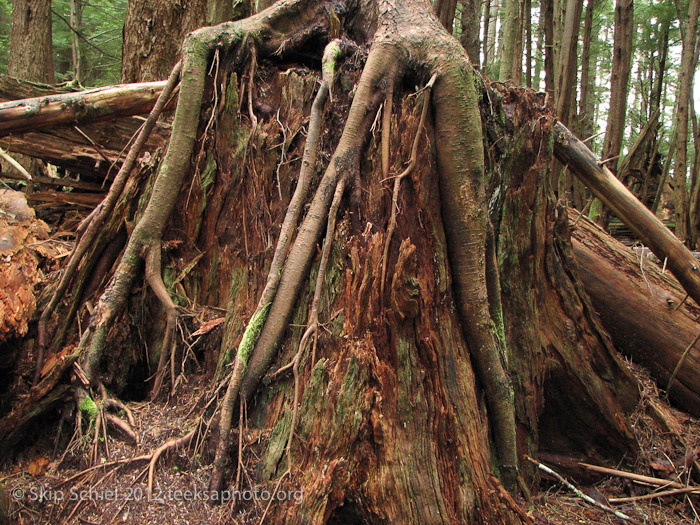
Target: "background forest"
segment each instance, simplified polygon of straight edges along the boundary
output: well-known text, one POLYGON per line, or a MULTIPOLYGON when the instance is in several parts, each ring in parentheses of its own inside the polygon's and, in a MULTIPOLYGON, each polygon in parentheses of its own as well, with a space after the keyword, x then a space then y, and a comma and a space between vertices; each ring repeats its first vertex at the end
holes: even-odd
MULTIPOLYGON (((617 1, 618 12, 626 11, 629 19, 616 35, 616 3, 611 0, 568 1, 542 0, 483 0, 474 5, 469 1, 445 0, 442 9, 453 16, 452 30, 471 55, 479 54, 478 67, 490 80, 507 80, 548 93, 552 102, 557 101, 558 116, 584 140, 594 152, 610 160, 608 166, 616 173, 619 166, 626 172, 618 174, 641 200, 661 216, 673 230, 677 221, 681 226, 675 234, 695 248, 697 244, 698 172, 698 134, 697 109, 700 105, 700 89, 694 88, 685 141, 686 157, 681 166, 675 158, 678 149, 676 117, 678 105, 684 29, 689 13, 689 0, 659 1, 651 0, 617 1), (615 45, 632 52, 615 64, 613 59, 615 45), (568 55, 576 67, 562 68, 562 62, 568 55), (675 185, 676 180, 685 180, 685 185, 675 185), (512 71, 505 65, 512 58, 512 71), (624 158, 631 150, 633 154, 623 163, 624 158)), ((102 86, 129 80, 122 73, 122 40, 128 0, 52 0, 51 5, 52 19, 53 65, 56 83, 76 82, 85 87, 102 86)), ((560 194, 572 205, 580 209, 589 205, 591 217, 606 225, 609 219, 604 210, 601 218, 597 201, 589 202, 589 194, 569 176, 560 181, 560 194)), ((12 4, 11 0, 0 0, 0 74, 7 72, 12 4)), ((698 45, 697 39, 689 70, 697 71, 698 45)), ((148 3, 131 0, 134 5, 148 3)))

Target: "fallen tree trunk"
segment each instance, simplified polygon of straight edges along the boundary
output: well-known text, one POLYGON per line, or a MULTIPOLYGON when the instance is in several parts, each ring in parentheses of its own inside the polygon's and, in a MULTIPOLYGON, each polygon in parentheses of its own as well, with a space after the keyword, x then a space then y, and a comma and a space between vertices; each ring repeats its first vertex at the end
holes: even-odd
MULTIPOLYGON (((79 127, 66 116, 67 125, 10 134, 3 136, 0 132, 0 147, 11 153, 18 153, 41 160, 66 169, 71 173, 102 180, 111 169, 112 174, 116 173, 125 154, 124 150, 143 122, 143 117, 131 116, 109 119, 109 123, 101 122, 90 122, 91 117, 85 116, 79 127)), ((52 86, 24 81, 0 75, 0 102, 15 105, 31 99, 38 100, 42 106, 52 97, 66 93, 76 95, 75 90, 64 86, 52 86)), ((143 150, 151 152, 164 145, 169 137, 171 127, 166 124, 157 124, 149 138, 143 150)), ((149 107, 143 110, 129 109, 127 113, 135 115, 149 111, 149 107)), ((4 173, 4 178, 14 178, 4 173)), ((20 123, 20 127, 26 127, 25 123, 20 123)), ((72 186, 69 180, 65 186, 72 186)), ((35 178, 35 182, 45 182, 35 178)), ((132 97, 131 102, 138 100, 132 97)))
MULTIPOLYGON (((112 175, 116 174, 122 161, 126 154, 125 148, 143 122, 141 118, 127 117, 105 122, 89 123, 76 127, 63 126, 48 130, 0 137, 0 146, 7 151, 27 155, 66 169, 73 173, 101 180, 111 171, 112 175)), ((160 124, 154 128, 143 150, 151 152, 165 144, 170 134, 169 126, 160 124)))
POLYGON ((590 190, 598 198, 619 217, 645 245, 649 247, 660 260, 667 260, 667 266, 683 287, 696 302, 700 305, 700 265, 683 243, 610 172, 595 156, 586 145, 577 138, 561 123, 557 123, 554 128, 554 154, 559 160, 568 165, 572 171, 590 190))
MULTIPOLYGON (((662 388, 666 388, 672 373, 684 352, 700 333, 700 325, 695 320, 700 313, 700 308, 693 302, 683 300, 686 294, 676 279, 667 272, 663 273, 658 265, 619 242, 585 218, 578 219, 578 213, 571 209, 570 218, 576 225, 571 234, 580 278, 616 347, 636 362, 646 367, 662 388)), ((673 383, 668 396, 677 404, 696 416, 700 415, 700 348, 691 348, 673 383)))
POLYGON ((17 100, 0 104, 0 136, 39 128, 79 123, 83 121, 94 121, 146 113, 153 107, 165 83, 165 81, 112 86, 73 93, 60 94, 17 100))

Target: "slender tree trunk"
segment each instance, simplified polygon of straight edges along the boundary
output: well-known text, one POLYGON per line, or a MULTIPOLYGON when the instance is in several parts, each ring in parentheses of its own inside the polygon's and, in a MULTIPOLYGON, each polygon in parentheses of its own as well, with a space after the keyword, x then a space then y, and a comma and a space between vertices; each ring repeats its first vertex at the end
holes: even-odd
POLYGON ((561 50, 559 56, 557 90, 555 107, 558 116, 566 126, 569 122, 572 110, 571 102, 572 94, 575 93, 577 67, 577 53, 578 35, 582 12, 583 0, 567 0, 563 28, 561 38, 561 50))
POLYGON ((610 105, 608 113, 607 125, 603 148, 602 160, 615 158, 605 164, 615 174, 618 162, 617 158, 621 153, 626 113, 628 88, 631 69, 631 60, 633 48, 634 26, 633 0, 617 0, 615 8, 615 27, 613 47, 613 57, 611 75, 610 98, 610 105))
POLYGON ((511 80, 517 83, 519 79, 519 75, 514 75, 514 71, 519 70, 523 54, 517 55, 516 44, 518 40, 518 33, 522 26, 520 22, 520 0, 505 0, 505 6, 502 20, 503 34, 503 43, 499 52, 500 62, 498 79, 501 81, 511 80))
MULTIPOLYGON (((479 32, 480 14, 481 0, 462 0, 461 21, 461 32, 460 41, 465 49, 473 65, 478 68, 480 65, 480 39, 479 32)), ((488 13, 488 4, 485 12, 488 13)))
POLYGON ((593 16, 596 0, 588 0, 585 13, 583 40, 581 58, 581 94, 579 102, 577 133, 583 140, 593 135, 595 104, 594 94, 596 74, 596 57, 591 55, 591 47, 593 16))
MULTIPOLYGON (((694 103, 692 93, 694 76, 697 68, 700 50, 697 36, 698 26, 698 17, 700 13, 700 0, 690 0, 681 63, 680 85, 677 114, 678 132, 676 163, 674 167, 674 177, 677 182, 676 186, 680 186, 679 181, 687 175, 687 159, 688 125, 689 116, 694 114, 694 103), (680 177, 675 177, 676 170, 678 170, 680 177)), ((693 198, 688 207, 688 221, 690 242, 692 246, 697 246, 700 234, 700 181, 693 177, 695 170, 691 170, 691 186, 693 190, 693 198)), ((694 128, 691 132, 691 138, 696 139, 697 135, 694 128)), ((694 139, 695 151, 697 154, 697 142, 694 139)), ((695 159, 696 166, 698 161, 696 154, 695 159)))
POLYGON ((499 5, 501 0, 491 0, 487 27, 484 50, 485 57, 484 64, 484 69, 489 71, 489 73, 493 75, 493 68, 496 54, 497 40, 497 28, 500 10, 499 5))
POLYGON ((451 35, 453 31, 455 12, 456 12, 457 0, 436 0, 434 4, 434 9, 437 16, 441 23, 451 35))
MULTIPOLYGON (((610 98, 606 130, 601 157, 611 171, 617 174, 617 168, 621 152, 625 126, 626 109, 628 103, 627 99, 631 69, 631 61, 633 48, 634 26, 633 0, 616 0, 615 13, 615 24, 611 75, 610 98)), ((597 221, 606 228, 609 218, 609 211, 603 208, 597 221)))
POLYGON ((525 60, 526 86, 532 88, 532 41, 533 43, 532 34, 532 4, 531 0, 525 0, 525 18, 524 22, 526 34, 525 49, 525 60))
POLYGON ((483 7, 483 19, 479 21, 481 25, 480 27, 483 31, 483 39, 481 39, 480 47, 483 52, 483 57, 480 57, 480 69, 485 72, 487 65, 487 56, 486 58, 487 51, 488 29, 490 24, 491 0, 484 0, 483 7))
POLYGON ((55 82, 54 77, 52 47, 52 33, 51 0, 14 0, 12 6, 12 17, 9 41, 8 62, 8 75, 20 79, 51 84, 55 82))
POLYGON ((541 0, 540 24, 544 19, 544 50, 545 90, 548 95, 550 102, 554 103, 555 83, 554 36, 554 0, 541 0))
POLYGON ((81 47, 81 39, 78 37, 82 29, 83 0, 71 0, 70 9, 71 42, 73 78, 76 82, 80 83, 82 79, 81 47))

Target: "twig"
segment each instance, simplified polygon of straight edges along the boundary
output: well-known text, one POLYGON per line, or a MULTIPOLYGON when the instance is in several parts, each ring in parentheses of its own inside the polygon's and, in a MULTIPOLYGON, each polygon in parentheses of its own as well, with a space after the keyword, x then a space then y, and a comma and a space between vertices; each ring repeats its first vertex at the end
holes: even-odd
POLYGON ((24 167, 8 154, 0 147, 0 156, 16 169, 27 181, 33 181, 31 176, 24 167))
POLYGON ((689 345, 688 345, 679 359, 675 367, 667 385, 666 390, 667 396, 669 392, 676 377, 687 356, 690 351, 700 340, 700 333, 699 333, 689 345))
POLYGON ((607 499, 611 503, 626 503, 645 500, 653 499, 657 498, 690 493, 691 494, 700 494, 700 487, 696 486, 692 487, 688 487, 647 494, 639 496, 616 498, 607 499))
POLYGON ((632 521, 632 518, 621 512, 599 502, 585 494, 553 470, 547 466, 542 464, 528 456, 525 456, 525 459, 537 466, 542 471, 554 477, 572 491, 580 498, 606 512, 614 514, 617 517, 626 521, 632 521))
POLYGON ((676 488, 686 488, 682 484, 664 479, 651 477, 610 468, 579 462, 578 465, 590 471, 632 480, 641 483, 665 487, 668 486, 676 488))

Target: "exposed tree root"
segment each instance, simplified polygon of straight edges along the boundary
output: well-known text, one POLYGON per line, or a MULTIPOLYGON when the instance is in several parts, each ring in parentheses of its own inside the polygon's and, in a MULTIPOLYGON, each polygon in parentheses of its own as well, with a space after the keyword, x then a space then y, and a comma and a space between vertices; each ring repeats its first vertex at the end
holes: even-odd
POLYGON ((220 490, 228 448, 228 436, 230 432, 234 408, 254 345, 263 326, 280 282, 283 267, 288 254, 293 234, 298 222, 300 212, 308 196, 309 186, 315 169, 319 144, 323 108, 329 93, 335 69, 335 62, 342 54, 346 48, 340 40, 333 40, 326 48, 323 59, 323 79, 319 90, 314 100, 298 183, 287 210, 268 275, 267 280, 256 309, 247 326, 240 343, 234 360, 233 369, 221 407, 219 426, 219 435, 213 472, 209 488, 213 491, 220 490))
POLYGON ((33 385, 37 384, 43 364, 44 355, 48 344, 46 329, 47 323, 66 290, 76 272, 79 265, 88 249, 93 243, 98 233, 113 210, 122 192, 136 160, 175 88, 179 79, 181 71, 181 65, 179 61, 174 68, 155 105, 142 127, 125 160, 115 178, 105 199, 90 215, 86 230, 77 243, 67 263, 60 281, 47 306, 42 312, 38 325, 38 345, 37 362, 34 376, 33 385))
POLYGON ((197 427, 183 436, 179 438, 169 441, 161 446, 151 455, 148 468, 148 479, 147 494, 150 496, 153 492, 153 488, 156 464, 161 456, 166 452, 172 450, 176 450, 188 446, 197 433, 197 427))
POLYGON ((341 179, 337 186, 328 216, 327 228, 313 298, 305 332, 301 340, 297 351, 291 362, 294 376, 294 396, 292 408, 292 419, 286 449, 288 464, 288 470, 292 470, 291 448, 296 427, 301 392, 300 383, 299 365, 311 337, 313 337, 312 348, 312 368, 315 361, 318 336, 318 310, 335 230, 337 212, 345 189, 345 180, 341 179))
POLYGON ((164 284, 161 274, 161 243, 159 238, 153 242, 148 250, 146 258, 146 278, 153 291, 165 309, 167 317, 165 331, 161 346, 159 361, 151 394, 151 399, 155 399, 159 394, 168 361, 170 362, 171 382, 171 391, 174 391, 176 377, 174 368, 175 360, 176 339, 175 335, 178 318, 178 309, 172 300, 164 284))
MULTIPOLYGON (((401 180, 412 173, 416 164, 418 148, 423 128, 424 129, 428 108, 430 104, 430 92, 437 78, 436 74, 433 75, 428 83, 423 89, 427 91, 424 97, 423 106, 419 123, 413 143, 409 164, 402 173, 395 177, 392 196, 391 213, 388 225, 387 230, 382 259, 382 265, 380 287, 380 296, 383 300, 385 287, 388 253, 389 248, 396 225, 396 218, 398 211, 398 200, 401 180)), ((387 166, 387 173, 383 174, 385 178, 388 174, 388 164, 387 166)))

